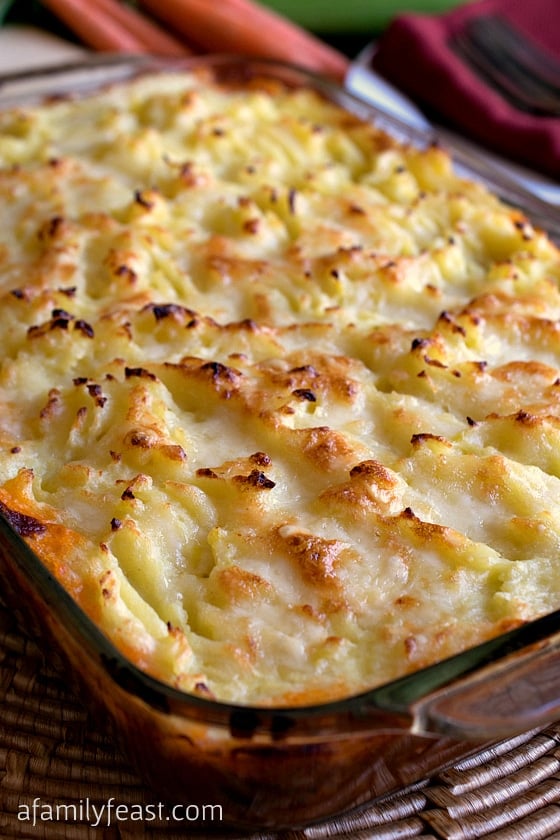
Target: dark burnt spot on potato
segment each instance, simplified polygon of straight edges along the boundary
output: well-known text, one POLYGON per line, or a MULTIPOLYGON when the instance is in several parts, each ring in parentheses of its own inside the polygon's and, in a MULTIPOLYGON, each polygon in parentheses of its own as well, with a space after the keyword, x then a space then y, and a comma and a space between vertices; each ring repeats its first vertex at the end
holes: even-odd
POLYGON ((147 379, 153 381, 157 381, 157 376, 143 367, 131 367, 125 366, 125 378, 127 379, 136 377, 141 378, 147 379))
POLYGON ((85 336, 89 338, 94 338, 94 329, 89 323, 82 319, 77 319, 74 325, 74 329, 80 332, 85 336))
POLYGON ((19 535, 24 538, 43 533, 47 530, 47 525, 34 517, 11 508, 4 503, 0 501, 0 513, 14 530, 19 535))
POLYGON ((311 390, 303 388, 299 388, 292 391, 292 395, 301 400, 309 402, 317 402, 317 397, 311 390))

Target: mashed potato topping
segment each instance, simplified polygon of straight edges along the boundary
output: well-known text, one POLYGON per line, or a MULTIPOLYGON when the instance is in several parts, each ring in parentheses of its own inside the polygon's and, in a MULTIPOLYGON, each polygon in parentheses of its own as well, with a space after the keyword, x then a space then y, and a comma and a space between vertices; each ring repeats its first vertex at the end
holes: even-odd
POLYGON ((142 669, 186 691, 243 703, 305 703, 351 694, 395 678, 560 606, 560 252, 544 234, 482 187, 458 177, 442 148, 408 148, 313 92, 263 80, 227 88, 201 73, 152 75, 79 99, 64 99, 0 114, 0 510, 100 627, 142 669))

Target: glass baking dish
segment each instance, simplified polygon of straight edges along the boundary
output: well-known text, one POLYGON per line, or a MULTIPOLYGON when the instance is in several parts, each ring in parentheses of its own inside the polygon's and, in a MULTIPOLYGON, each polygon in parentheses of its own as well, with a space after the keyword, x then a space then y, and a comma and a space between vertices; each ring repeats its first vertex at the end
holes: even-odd
MULTIPOLYGON (((60 663, 104 728, 112 731, 147 783, 166 801, 222 805, 225 824, 250 828, 294 828, 332 816, 415 783, 486 744, 546 724, 560 717, 560 610, 450 658, 378 688, 341 700, 309 706, 281 707, 241 706, 185 694, 146 675, 125 658, 106 638, 38 559, 17 531, 17 524, 0 516, 0 568, 3 596, 20 620, 22 629, 42 640, 48 655, 60 663)), ((340 88, 291 66, 224 56, 169 62, 143 58, 99 57, 87 62, 3 77, 0 81, 0 107, 39 100, 48 96, 76 95, 150 71, 209 66, 218 78, 229 79, 268 75, 292 86, 309 85, 360 117, 374 121, 399 139, 427 146, 434 138, 370 107, 340 88)), ((501 179, 495 181, 482 162, 457 154, 457 163, 471 178, 482 179, 494 192, 520 208, 555 237, 560 236, 559 214, 540 200, 501 179)))

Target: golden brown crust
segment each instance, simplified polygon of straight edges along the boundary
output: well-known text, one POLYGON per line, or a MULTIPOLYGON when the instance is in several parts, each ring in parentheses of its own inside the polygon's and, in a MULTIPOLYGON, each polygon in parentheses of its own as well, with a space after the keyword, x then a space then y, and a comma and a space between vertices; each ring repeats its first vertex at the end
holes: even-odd
POLYGON ((307 703, 361 691, 415 669, 560 606, 559 404, 560 388, 560 256, 555 246, 520 213, 455 174, 445 150, 408 148, 306 89, 292 90, 260 80, 231 90, 195 76, 167 74, 84 98, 0 115, 0 341, 0 510, 102 629, 141 668, 187 691, 247 703, 307 703))

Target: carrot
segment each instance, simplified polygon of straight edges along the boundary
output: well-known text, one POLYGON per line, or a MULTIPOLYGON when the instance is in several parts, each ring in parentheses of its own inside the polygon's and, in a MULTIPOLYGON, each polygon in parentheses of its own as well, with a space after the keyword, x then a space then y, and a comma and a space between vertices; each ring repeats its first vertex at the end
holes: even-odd
POLYGON ((143 52, 145 48, 138 38, 104 13, 99 14, 95 4, 90 5, 87 0, 43 0, 44 4, 61 20, 87 45, 101 51, 143 52))
MULTIPOLYGON (((148 51, 155 55, 168 56, 182 56, 193 53, 186 44, 176 38, 155 22, 135 9, 116 0, 93 0, 97 11, 104 12, 124 27, 144 45, 148 51)), ((88 8, 89 15, 91 3, 88 8)))
POLYGON ((339 81, 345 77, 349 62, 346 57, 283 16, 251 0, 140 0, 140 5, 145 8, 156 18, 162 21, 172 30, 192 43, 196 43, 203 51, 241 53, 249 56, 274 58, 291 62, 332 77, 339 81))
POLYGON ((188 53, 187 46, 183 47, 178 41, 155 24, 130 7, 126 7, 116 0, 43 0, 44 4, 66 24, 85 44, 99 51, 109 51, 177 55, 188 53))

